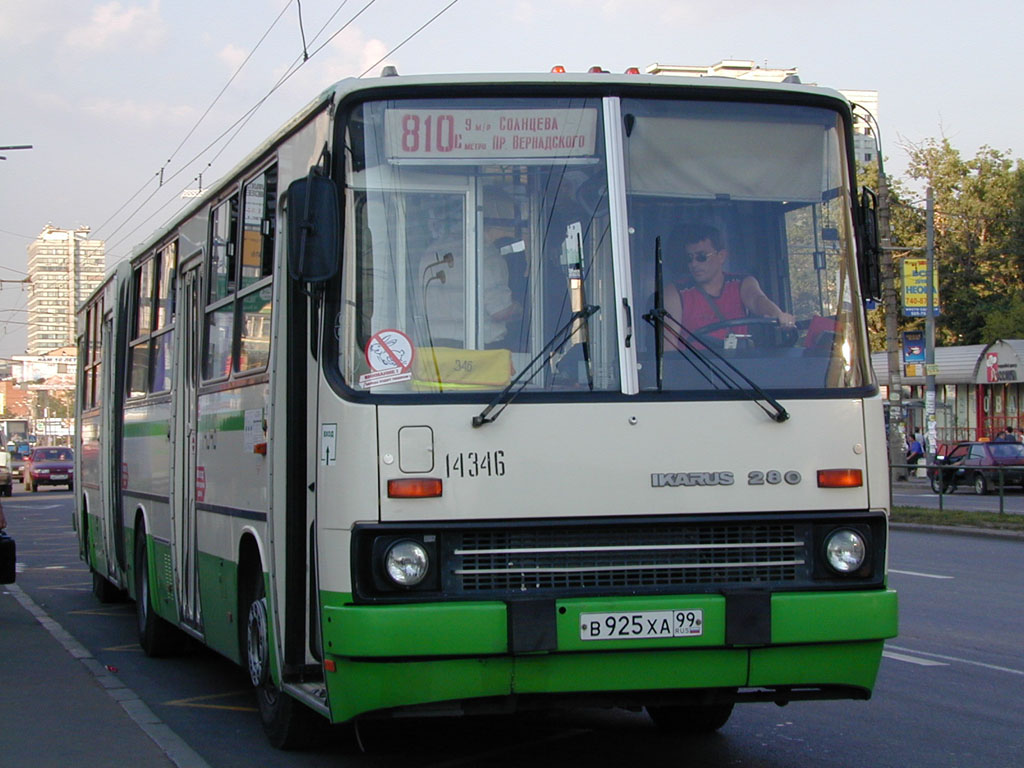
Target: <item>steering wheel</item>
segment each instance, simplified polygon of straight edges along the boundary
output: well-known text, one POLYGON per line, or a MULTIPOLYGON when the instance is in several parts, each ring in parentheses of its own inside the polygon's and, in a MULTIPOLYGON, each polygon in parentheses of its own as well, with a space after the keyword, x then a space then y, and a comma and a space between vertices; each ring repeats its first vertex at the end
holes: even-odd
POLYGON ((708 324, 692 331, 693 335, 697 336, 704 345, 719 350, 724 349, 725 340, 711 335, 718 330, 749 326, 766 326, 779 328, 781 342, 778 346, 794 346, 799 333, 795 327, 782 328, 776 318, 755 316, 727 319, 708 324))

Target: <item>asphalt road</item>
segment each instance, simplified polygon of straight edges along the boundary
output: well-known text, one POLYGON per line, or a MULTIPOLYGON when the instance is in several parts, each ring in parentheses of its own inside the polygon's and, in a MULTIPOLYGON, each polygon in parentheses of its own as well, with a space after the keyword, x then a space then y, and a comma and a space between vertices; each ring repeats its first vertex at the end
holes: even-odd
MULTIPOLYGON (((171 660, 145 658, 135 642, 133 604, 100 605, 91 595, 89 574, 78 559, 76 542, 70 527, 71 495, 46 489, 37 494, 17 493, 4 504, 23 564, 17 583, 30 597, 146 703, 151 710, 211 766, 399 766, 413 761, 420 766, 676 765, 793 768, 828 766, 911 768, 945 766, 991 768, 1019 766, 1024 749, 1024 642, 1024 615, 1019 604, 1024 591, 1024 569, 1019 568, 1024 542, 904 531, 893 532, 890 558, 891 582, 901 593, 901 634, 887 646, 874 697, 870 702, 802 702, 779 708, 771 704, 741 705, 718 735, 697 739, 677 739, 659 734, 642 712, 582 710, 499 718, 408 721, 366 734, 376 751, 368 756, 334 742, 303 753, 280 753, 266 746, 244 673, 218 656, 197 647, 171 660)), ((97 743, 97 754, 117 746, 97 743)), ((17 739, 19 734, 7 732, 2 739, 17 739)))
MULTIPOLYGON (((959 487, 952 493, 943 494, 941 501, 943 509, 971 511, 1000 512, 1008 514, 1024 514, 1024 489, 1013 487, 1005 489, 1001 498, 998 490, 985 495, 976 495, 972 487, 959 487)), ((932 491, 927 481, 919 479, 909 482, 897 482, 892 487, 892 504, 897 505, 939 509, 940 497, 932 491)))

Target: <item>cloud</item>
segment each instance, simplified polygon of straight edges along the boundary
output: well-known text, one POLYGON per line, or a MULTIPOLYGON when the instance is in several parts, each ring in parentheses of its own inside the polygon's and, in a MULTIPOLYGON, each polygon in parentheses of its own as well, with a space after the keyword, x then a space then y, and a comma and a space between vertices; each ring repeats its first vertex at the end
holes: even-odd
POLYGON ((245 59, 248 54, 245 50, 233 44, 228 44, 222 48, 217 55, 220 60, 225 63, 228 68, 232 73, 235 72, 245 59))
POLYGON ((116 47, 129 46, 138 49, 156 47, 163 41, 167 27, 161 16, 158 0, 152 0, 148 6, 126 6, 115 0, 94 7, 89 22, 65 34, 65 42, 71 47, 80 51, 95 52, 110 50, 116 47))
POLYGON ((61 13, 53 0, 39 0, 25 3, 9 2, 4 4, 3 11, 0 15, 0 40, 11 46, 22 47, 32 44, 52 30, 53 19, 61 13))
POLYGON ((196 111, 192 106, 171 105, 156 101, 148 102, 141 102, 129 99, 116 100, 110 99, 97 99, 83 105, 82 111, 104 121, 126 127, 177 126, 195 120, 197 115, 196 111))

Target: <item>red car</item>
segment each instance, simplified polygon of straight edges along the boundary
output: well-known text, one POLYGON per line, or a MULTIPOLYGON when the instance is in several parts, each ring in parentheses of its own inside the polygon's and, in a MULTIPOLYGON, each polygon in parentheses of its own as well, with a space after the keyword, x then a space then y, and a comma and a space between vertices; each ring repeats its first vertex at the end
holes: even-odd
POLYGON ((932 490, 936 493, 951 493, 959 486, 972 486, 976 494, 982 495, 999 486, 1001 480, 1004 488, 1009 485, 1024 486, 1024 444, 1013 442, 963 442, 956 445, 944 456, 936 456, 936 466, 928 469, 932 490))
POLYGON ((24 486, 26 491, 37 492, 40 485, 65 485, 72 491, 74 484, 74 456, 73 449, 66 447, 37 447, 31 451, 24 467, 24 486))

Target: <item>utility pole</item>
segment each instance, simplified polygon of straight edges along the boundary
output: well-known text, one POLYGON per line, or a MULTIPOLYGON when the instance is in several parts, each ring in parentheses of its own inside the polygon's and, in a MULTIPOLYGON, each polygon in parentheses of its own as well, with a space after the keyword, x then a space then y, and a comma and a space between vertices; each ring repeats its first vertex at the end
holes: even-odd
POLYGON ((896 271, 891 242, 889 192, 884 170, 881 149, 879 145, 878 158, 878 183, 879 187, 878 208, 879 239, 881 251, 880 261, 882 284, 882 299, 885 313, 886 346, 887 356, 889 413, 888 446, 892 481, 907 479, 907 470, 900 465, 906 464, 906 452, 903 428, 902 382, 898 333, 899 299, 896 287, 896 271))
POLYGON ((936 422, 936 384, 934 372, 935 354, 934 255, 935 232, 934 227, 934 198, 932 186, 928 186, 926 192, 926 211, 927 307, 925 337, 926 347, 926 381, 925 404, 925 420, 927 435, 927 464, 934 464, 937 441, 936 422))

